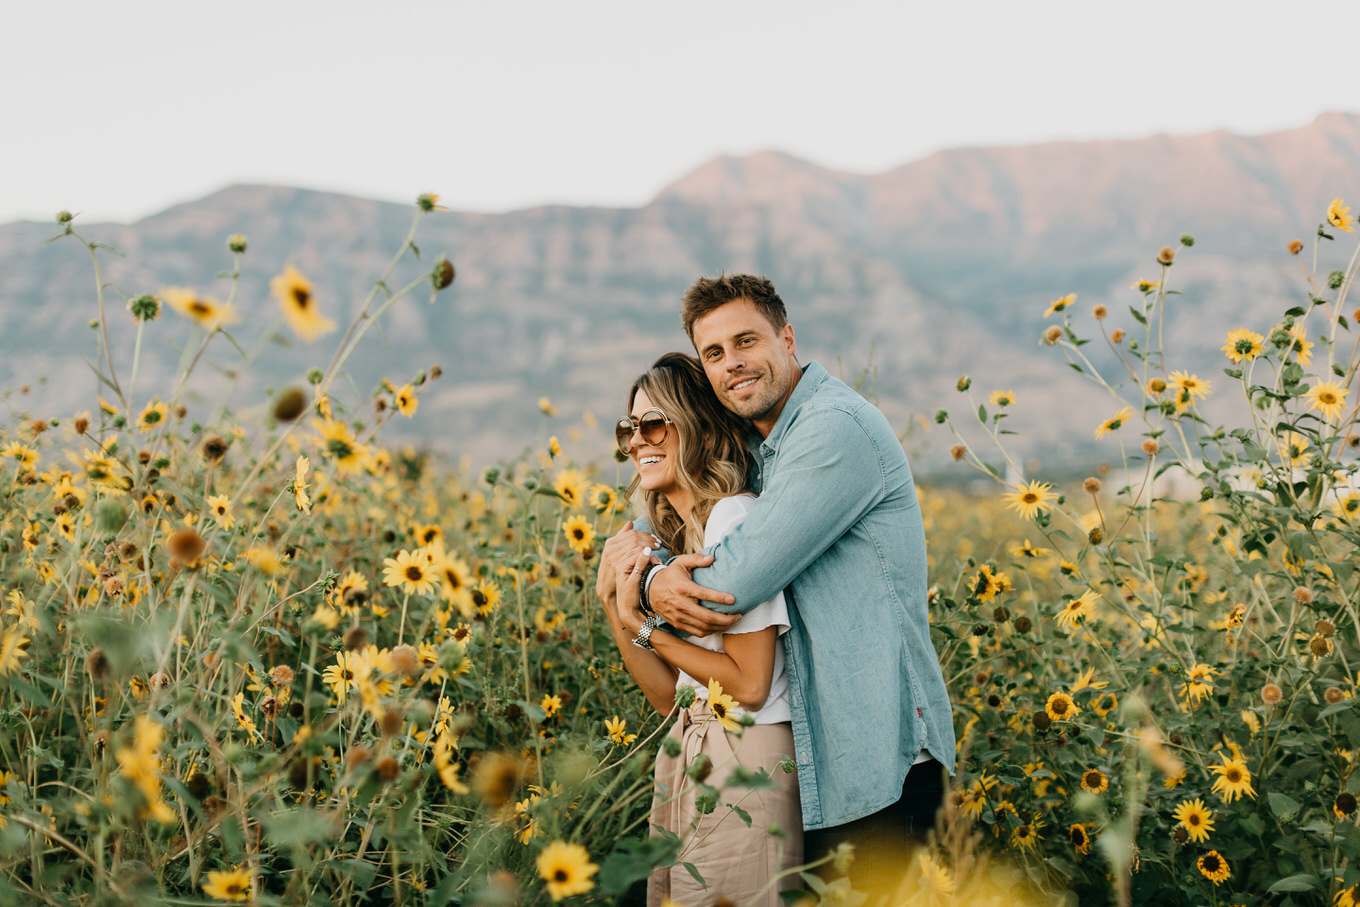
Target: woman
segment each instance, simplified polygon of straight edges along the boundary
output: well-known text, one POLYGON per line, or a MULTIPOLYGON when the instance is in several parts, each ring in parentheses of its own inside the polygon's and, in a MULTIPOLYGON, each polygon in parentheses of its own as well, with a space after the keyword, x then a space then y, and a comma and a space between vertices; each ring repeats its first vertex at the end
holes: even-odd
MULTIPOLYGON (((796 777, 778 766, 794 752, 781 636, 790 626, 782 594, 750 611, 723 635, 685 641, 663 631, 652 632, 639 606, 641 571, 656 559, 646 550, 619 565, 613 596, 603 596, 619 652, 650 702, 660 713, 672 713, 679 688, 694 690, 694 704, 681 710, 669 736, 681 746, 679 756, 658 755, 652 824, 679 835, 683 848, 674 866, 656 871, 649 880, 648 903, 656 906, 665 896, 692 907, 723 898, 739 903, 781 904, 778 891, 797 882, 771 882, 781 871, 802 862, 802 832, 796 777), (705 815, 696 808, 696 786, 685 771, 701 753, 713 766, 703 783, 720 790, 718 807, 705 815), (762 789, 723 785, 737 768, 768 773, 776 785, 762 789), (693 863, 706 883, 702 887, 681 863, 693 863), (755 722, 738 731, 743 714, 755 722), (783 830, 782 837, 769 834, 771 824, 783 830), (729 803, 750 815, 749 823, 729 803)), ((673 554, 702 551, 742 521, 751 503, 747 478, 752 459, 745 446, 746 424, 717 403, 699 361, 682 353, 667 353, 633 383, 628 399, 630 416, 617 424, 619 449, 631 458, 638 471, 628 493, 638 491, 658 541, 673 554)))

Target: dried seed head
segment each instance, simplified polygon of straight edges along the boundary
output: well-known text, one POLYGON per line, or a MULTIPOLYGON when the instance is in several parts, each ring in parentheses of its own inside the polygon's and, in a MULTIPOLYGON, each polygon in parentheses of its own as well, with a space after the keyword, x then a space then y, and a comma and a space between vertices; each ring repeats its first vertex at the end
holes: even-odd
POLYGON ((229 448, 229 442, 217 435, 212 435, 205 439, 201 447, 201 453, 205 461, 209 463, 215 463, 223 459, 229 448))
POLYGON ((955 444, 950 449, 950 455, 953 461, 961 461, 965 458, 967 451, 966 445, 961 444, 955 444))
POLYGON ((395 737, 401 730, 404 723, 404 719, 402 715, 395 711, 385 711, 382 715, 379 723, 382 734, 387 737, 395 737))
POLYGON ((1156 439, 1148 438, 1141 443, 1141 448, 1146 455, 1151 456, 1156 454, 1160 448, 1159 442, 1156 439))
POLYGON ((171 683, 170 677, 165 672, 156 672, 148 678, 149 687, 154 691, 163 691, 169 688, 171 683))
POLYGON ((1083 483, 1083 490, 1089 494, 1093 495, 1099 492, 1102 486, 1100 479, 1093 477, 1087 477, 1083 483))
POLYGON ((1344 792, 1335 797, 1334 808, 1344 816, 1348 816, 1354 813, 1357 807, 1357 800, 1355 796, 1349 792, 1344 792))
POLYGON ((1164 246, 1159 251, 1157 255, 1157 259, 1160 264, 1167 266, 1172 265, 1177 251, 1172 247, 1168 246, 1164 246))
POLYGON ((88 655, 86 661, 87 670, 94 680, 101 681, 109 676, 111 665, 103 649, 95 646, 88 655))
POLYGON ((414 676, 420 673, 422 667, 420 659, 415 649, 409 645, 403 645, 395 648, 390 652, 391 664, 397 672, 410 676, 414 676))
POLYGON ((1102 320, 1106 318, 1108 314, 1108 310, 1106 306, 1097 304, 1099 305, 1094 306, 1092 311, 1093 317, 1097 320, 1102 320))
POLYGON ((1111 332, 1110 337, 1111 342, 1115 344, 1121 343, 1125 335, 1125 331, 1121 328, 1116 328, 1111 332))
POLYGON ((186 527, 174 532, 170 537, 167 544, 171 555, 183 565, 191 568, 197 564, 205 549, 205 541, 198 532, 192 528, 186 527))
POLYGON ((1345 693, 1339 687, 1331 686, 1324 691, 1324 698, 1327 703, 1333 705, 1345 700, 1345 693))
POLYGON ((77 435, 84 435, 88 429, 89 425, 89 421, 88 417, 82 416, 78 416, 74 419, 73 428, 77 435))
POLYGON ((1046 731, 1051 727, 1052 721, 1043 709, 1034 712, 1032 719, 1032 723, 1035 729, 1039 731, 1046 731))
POLYGON ((1334 647, 1331 641, 1323 636, 1315 634, 1309 641, 1309 650, 1313 657, 1320 658, 1330 655, 1333 651, 1334 647))
POLYGON ((1061 326, 1057 325, 1051 325, 1045 330, 1044 337, 1044 342, 1048 345, 1054 345, 1063 335, 1063 330, 1061 326))
POLYGON ((351 651, 355 651, 366 648, 370 641, 370 636, 367 630, 361 626, 353 626, 344 634, 343 643, 346 650, 351 651))
POLYGON ((290 666, 281 664, 272 668, 270 672, 271 679, 274 684, 281 687, 291 687, 295 680, 295 672, 290 666))
POLYGON ((1331 637, 1336 631, 1335 624, 1329 620, 1324 618, 1318 620, 1315 625, 1315 631, 1319 634, 1325 637, 1331 637))
POLYGON ((1313 600, 1313 594, 1311 590, 1306 587, 1299 586, 1293 590, 1293 597, 1296 602, 1302 605, 1310 604, 1313 600))
POLYGON ((295 387, 290 387, 279 393, 275 398, 272 410, 273 417, 280 422, 292 422, 306 411, 308 404, 307 394, 302 389, 295 387))
POLYGON ((1016 632, 1023 634, 1028 632, 1031 628, 1032 624, 1030 619, 1026 616, 1022 615, 1014 620, 1013 625, 1016 632))
POLYGON ((1268 705, 1274 705, 1280 702, 1283 697, 1282 689, 1276 684, 1272 683, 1268 683, 1261 689, 1261 696, 1263 701, 1268 705))
POLYGON ((1288 251, 1291 255, 1298 255, 1304 247, 1304 243, 1300 240, 1296 239, 1290 242, 1287 247, 1288 251))

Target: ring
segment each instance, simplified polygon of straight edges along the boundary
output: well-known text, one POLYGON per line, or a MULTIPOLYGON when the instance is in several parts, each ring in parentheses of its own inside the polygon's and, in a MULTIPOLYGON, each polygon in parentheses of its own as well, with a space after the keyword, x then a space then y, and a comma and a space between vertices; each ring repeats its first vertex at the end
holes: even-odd
POLYGON ((642 550, 642 555, 645 557, 650 557, 652 554, 652 547, 644 547, 642 550))

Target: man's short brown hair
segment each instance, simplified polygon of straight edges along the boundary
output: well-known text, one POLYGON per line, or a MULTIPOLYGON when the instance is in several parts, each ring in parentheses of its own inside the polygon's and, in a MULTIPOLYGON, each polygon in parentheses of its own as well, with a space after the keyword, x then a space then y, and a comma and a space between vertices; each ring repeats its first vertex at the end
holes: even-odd
POLYGON ((684 327, 693 344, 694 338, 693 329, 697 320, 712 311, 730 302, 742 299, 750 300, 778 332, 787 324, 786 309, 773 284, 767 277, 757 275, 721 273, 715 278, 701 277, 684 294, 682 309, 682 321, 684 327))

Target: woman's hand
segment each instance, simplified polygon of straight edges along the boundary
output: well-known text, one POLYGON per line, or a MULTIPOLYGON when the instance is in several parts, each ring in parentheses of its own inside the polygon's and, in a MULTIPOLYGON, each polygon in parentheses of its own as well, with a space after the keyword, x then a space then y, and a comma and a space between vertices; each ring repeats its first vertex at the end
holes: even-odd
POLYGON ((660 542, 650 533, 633 530, 633 521, 628 521, 621 530, 605 542, 597 571, 596 595, 599 600, 607 609, 614 607, 620 569, 625 563, 632 565, 645 547, 657 548, 660 542))
POLYGON ((653 554, 651 546, 643 546, 631 560, 620 560, 615 579, 615 605, 618 618, 625 629, 634 634, 640 627, 645 616, 641 609, 640 600, 640 582, 643 571, 651 564, 659 564, 660 560, 653 554))

